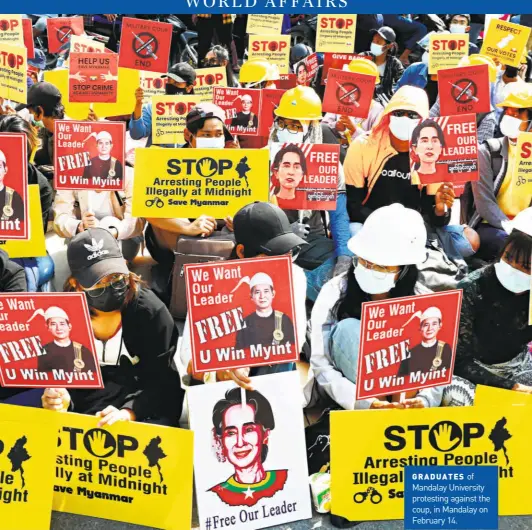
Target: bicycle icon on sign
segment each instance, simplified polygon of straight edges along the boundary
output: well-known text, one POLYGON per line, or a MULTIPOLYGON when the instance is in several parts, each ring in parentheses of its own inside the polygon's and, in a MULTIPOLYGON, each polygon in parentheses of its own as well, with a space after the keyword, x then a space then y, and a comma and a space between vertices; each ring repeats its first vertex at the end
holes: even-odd
POLYGON ((158 197, 154 197, 156 198, 146 200, 145 205, 148 207, 156 206, 157 208, 161 208, 164 206, 164 202, 158 197))
POLYGON ((524 185, 527 184, 528 180, 524 177, 522 176, 517 177, 516 186, 524 185))
POLYGON ((363 492, 359 492, 354 495, 353 499, 355 503, 360 504, 366 501, 369 496, 370 501, 374 504, 379 504, 382 500, 382 496, 376 489, 372 487, 368 487, 367 491, 363 492))

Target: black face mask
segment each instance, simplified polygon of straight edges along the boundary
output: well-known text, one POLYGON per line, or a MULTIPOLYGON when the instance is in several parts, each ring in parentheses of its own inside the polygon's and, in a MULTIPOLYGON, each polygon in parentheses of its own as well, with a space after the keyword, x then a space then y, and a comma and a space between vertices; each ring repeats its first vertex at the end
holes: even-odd
POLYGON ((86 296, 89 306, 97 310, 105 312, 110 312, 118 310, 124 303, 129 287, 125 280, 120 280, 110 285, 106 286, 102 294, 96 297, 86 294, 86 296))
POLYGON ((180 88, 172 84, 168 83, 167 82, 165 89, 166 96, 167 95, 183 95, 187 94, 187 92, 186 88, 180 88))

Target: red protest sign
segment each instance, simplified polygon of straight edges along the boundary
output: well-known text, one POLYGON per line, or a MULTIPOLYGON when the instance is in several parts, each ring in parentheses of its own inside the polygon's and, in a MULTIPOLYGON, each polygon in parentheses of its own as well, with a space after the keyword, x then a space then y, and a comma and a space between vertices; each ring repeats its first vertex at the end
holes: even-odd
MULTIPOLYGON (((462 290, 454 290, 440 293, 407 297, 380 301, 362 303, 362 309, 356 392, 356 400, 409 392, 430 387, 449 384, 452 378, 458 334, 462 296, 462 290)), ((412 398, 415 393, 405 396, 412 398)))
POLYGON ((366 59, 371 60, 370 56, 355 53, 351 54, 333 53, 327 52, 323 54, 324 58, 322 72, 322 78, 321 83, 322 85, 326 84, 328 74, 330 69, 337 69, 342 70, 344 65, 349 64, 353 59, 362 58, 366 59))
POLYGON ((489 112, 491 107, 490 102, 489 70, 487 65, 472 66, 444 69, 438 71, 438 89, 440 101, 440 113, 444 116, 468 113, 469 114, 489 112))
POLYGON ((279 105, 281 97, 285 92, 285 90, 275 89, 266 89, 262 91, 262 105, 260 125, 260 135, 263 136, 268 137, 276 116, 275 117, 274 111, 279 105))
POLYGON ((259 133, 259 124, 261 120, 261 113, 262 91, 255 89, 227 88, 222 87, 213 87, 213 103, 217 105, 225 111, 226 119, 225 123, 231 134, 257 136, 259 133))
POLYGON ((292 280, 292 264, 289 255, 270 258, 258 258, 201 264, 185 265, 189 326, 194 372, 203 372, 253 366, 270 365, 295 361, 300 357, 296 330, 292 280))
POLYGON ((374 92, 376 77, 370 75, 334 69, 329 71, 328 82, 326 86, 323 103, 323 111, 341 115, 363 118, 368 116, 374 92))
POLYGON ((279 80, 275 82, 276 86, 280 89, 284 90, 288 90, 297 86, 297 78, 296 74, 280 74, 279 80))
POLYGON ((26 135, 17 133, 0 133, 0 240, 16 239, 25 240, 29 239, 28 215, 28 187, 27 166, 28 162, 27 153, 27 142, 26 135))
POLYGON ((336 208, 339 162, 339 145, 317 144, 290 144, 272 143, 270 147, 270 166, 272 202, 276 202, 280 208, 287 210, 332 210, 336 208))
POLYGON ((61 18, 47 18, 48 53, 55 53, 64 52, 70 48, 70 40, 72 35, 80 35, 84 34, 84 30, 83 17, 65 17, 61 18))
POLYGON ((99 367, 86 297, 83 293, 1 293, 0 298, 0 377, 3 387, 68 388, 103 388, 103 383, 99 367))
POLYGON ((427 119, 422 121, 418 120, 411 137, 410 144, 411 179, 413 184, 430 184, 448 182, 465 182, 479 179, 478 166, 478 146, 476 117, 472 114, 449 116, 427 119))
POLYGON ((27 49, 27 59, 31 59, 35 58, 35 53, 33 36, 33 32, 32 21, 29 19, 22 19, 23 35, 24 44, 27 49))
POLYGON ((81 122, 66 120, 55 120, 54 125, 54 189, 59 190, 124 190, 125 139, 125 123, 100 121, 96 122, 81 122))
POLYGON ((106 103, 116 103, 117 99, 118 85, 118 54, 90 53, 71 53, 69 65, 69 96, 68 101, 71 103, 91 103, 95 102, 106 103))
POLYGON ((294 65, 293 69, 296 76, 296 81, 297 85, 309 86, 314 79, 317 73, 319 66, 317 54, 313 53, 299 62, 294 65))
POLYGON ((120 67, 165 73, 168 69, 168 65, 172 35, 172 25, 168 23, 164 23, 125 17, 123 20, 119 54, 119 65, 120 67))

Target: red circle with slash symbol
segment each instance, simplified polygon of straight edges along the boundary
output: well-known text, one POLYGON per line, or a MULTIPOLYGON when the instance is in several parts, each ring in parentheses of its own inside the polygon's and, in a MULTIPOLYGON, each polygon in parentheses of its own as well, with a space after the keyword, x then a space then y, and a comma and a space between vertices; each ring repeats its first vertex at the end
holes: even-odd
POLYGON ((135 37, 134 35, 132 44, 133 50, 136 55, 142 58, 152 58, 157 52, 159 44, 155 36, 148 32, 142 32, 135 37))
POLYGON ((477 100, 477 93, 478 91, 477 86, 474 82, 469 79, 464 78, 457 81, 452 85, 451 95, 455 101, 462 104, 477 100))
POLYGON ((356 103, 360 98, 361 92, 358 86, 352 83, 346 83, 336 89, 336 97, 339 102, 345 105, 352 105, 356 103))

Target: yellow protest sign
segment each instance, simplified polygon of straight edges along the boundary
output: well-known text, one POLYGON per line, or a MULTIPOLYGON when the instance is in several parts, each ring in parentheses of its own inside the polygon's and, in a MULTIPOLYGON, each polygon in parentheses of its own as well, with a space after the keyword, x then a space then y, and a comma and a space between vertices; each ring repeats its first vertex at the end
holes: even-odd
POLYGON ((476 385, 475 392, 474 406, 511 406, 516 405, 520 406, 525 405, 532 405, 532 394, 497 388, 481 385, 476 385))
POLYGON ((429 44, 429 74, 437 74, 438 70, 443 69, 456 67, 464 56, 468 56, 469 44, 469 34, 444 34, 434 33, 430 35, 429 44))
POLYGON ((508 407, 498 402, 489 407, 450 407, 400 410, 336 411, 331 412, 331 487, 332 513, 353 520, 371 520, 402 519, 404 510, 404 466, 465 465, 497 465, 499 469, 499 515, 532 514, 527 486, 532 468, 529 451, 532 428, 529 421, 530 411, 529 407, 508 407), (383 499, 377 504, 370 502, 354 502, 354 494, 366 492, 373 487, 383 499))
POLYGON ((516 150, 516 162, 514 165, 512 179, 514 190, 512 193, 512 201, 514 203, 515 214, 527 208, 530 204, 530 199, 532 196, 532 132, 523 132, 518 135, 516 150))
POLYGON ((2 530, 46 530, 50 528, 54 474, 54 457, 57 440, 57 426, 58 414, 40 409, 10 405, 0 404, 0 504, 1 524, 2 530))
POLYGON ((215 67, 213 68, 203 68, 196 70, 196 79, 194 85, 194 94, 201 97, 204 102, 213 102, 213 86, 227 87, 227 73, 225 67, 215 67))
POLYGON ((53 505, 54 510, 127 522, 158 528, 181 530, 190 527, 192 503, 193 432, 185 430, 133 422, 118 422, 108 429, 97 428, 96 417, 67 413, 60 415, 59 437, 56 460, 53 505))
POLYGON ((186 125, 186 117, 192 108, 206 99, 205 96, 191 95, 163 95, 163 96, 152 96, 152 140, 153 144, 168 144, 176 146, 185 142, 183 132, 186 125))
POLYGON ((531 28, 517 24, 496 19, 491 19, 484 37, 481 53, 488 55, 497 59, 502 63, 511 66, 518 67, 531 32, 531 28))
POLYGON ((248 59, 264 59, 273 64, 277 65, 281 74, 289 74, 290 35, 249 35, 248 59))
POLYGON ((241 149, 186 149, 142 148, 136 150, 136 155, 132 212, 134 216, 148 218, 196 218, 203 214, 221 218, 234 214, 242 207, 255 201, 269 201, 269 150, 241 149))
POLYGON ((158 95, 165 95, 165 88, 167 79, 161 77, 166 74, 148 71, 140 71, 140 85, 144 93, 143 104, 147 104, 151 99, 151 97, 158 95))
POLYGON ((246 33, 260 35, 274 35, 281 34, 283 18, 283 14, 276 15, 274 14, 249 14, 247 22, 246 33))
POLYGON ((8 240, 0 241, 0 248, 7 252, 10 258, 18 258, 41 257, 46 255, 46 251, 45 236, 43 226, 39 187, 37 184, 28 186, 29 209, 30 222, 29 225, 29 240, 8 240))
POLYGON ((27 66, 27 50, 24 46, 0 44, 0 98, 8 99, 15 102, 22 103, 26 103, 27 99, 27 82, 26 78, 27 66))
POLYGON ((316 52, 353 53, 354 47, 355 36, 357 15, 350 14, 346 15, 343 14, 339 15, 318 15, 316 42, 316 52))
MULTIPOLYGON (((99 119, 112 116, 130 115, 135 107, 135 91, 140 85, 140 78, 139 71, 125 68, 118 68, 118 94, 116 103, 93 103, 93 109, 99 119)), ((63 95, 62 101, 65 107, 65 111, 68 117, 77 120, 82 120, 86 119, 89 112, 90 103, 71 103, 67 101, 69 90, 68 80, 69 70, 54 70, 52 71, 45 71, 44 76, 45 80, 55 85, 63 95)))
POLYGON ((19 45, 24 46, 22 18, 20 14, 0 14, 0 45, 5 44, 19 45))

